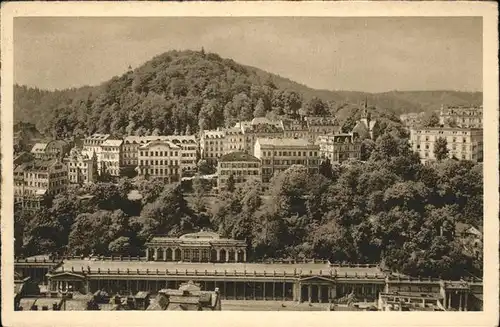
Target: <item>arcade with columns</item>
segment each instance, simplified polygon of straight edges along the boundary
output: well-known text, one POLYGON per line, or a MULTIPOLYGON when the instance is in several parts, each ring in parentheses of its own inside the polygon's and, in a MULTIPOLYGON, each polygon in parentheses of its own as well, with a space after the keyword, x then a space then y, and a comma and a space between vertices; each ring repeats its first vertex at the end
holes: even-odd
POLYGON ((218 234, 210 232, 202 231, 197 233, 185 234, 178 238, 162 237, 155 237, 146 243, 146 258, 150 261, 171 261, 194 262, 247 262, 246 242, 239 240, 221 238, 218 234))

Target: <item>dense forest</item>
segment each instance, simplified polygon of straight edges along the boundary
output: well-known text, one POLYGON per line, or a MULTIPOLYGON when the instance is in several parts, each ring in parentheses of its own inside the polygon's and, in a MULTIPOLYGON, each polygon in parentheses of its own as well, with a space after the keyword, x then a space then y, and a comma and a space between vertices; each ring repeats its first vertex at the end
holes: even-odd
POLYGON ((335 114, 342 121, 348 120, 349 125, 359 117, 358 108, 364 100, 377 110, 376 115, 383 115, 396 122, 398 114, 406 112, 433 111, 443 104, 477 104, 482 102, 482 94, 448 91, 422 92, 392 92, 373 94, 353 92, 316 90, 255 68, 241 65, 229 59, 224 59, 215 54, 202 51, 170 51, 155 57, 136 69, 131 68, 126 72, 99 86, 55 91, 47 91, 16 85, 14 89, 14 106, 15 120, 36 124, 37 130, 50 137, 79 136, 96 132, 105 132, 121 136, 127 134, 139 135, 156 133, 165 134, 195 132, 201 128, 208 129, 231 125, 237 121, 263 116, 296 118, 300 114, 335 114))
POLYGON ((268 190, 261 194, 262 186, 255 182, 236 187, 230 184, 227 191, 213 197, 206 197, 206 186, 197 177, 190 187, 174 184, 168 185, 158 180, 136 180, 122 179, 116 184, 101 183, 87 186, 70 188, 67 193, 58 195, 49 208, 30 213, 15 212, 16 255, 31 255, 39 253, 53 253, 81 255, 143 255, 143 244, 154 234, 177 236, 204 228, 220 232, 223 236, 246 240, 253 258, 322 258, 336 262, 381 263, 393 270, 413 275, 455 278, 472 274, 481 276, 481 260, 466 253, 455 230, 456 222, 465 222, 478 227, 482 225, 483 210, 482 165, 466 161, 446 160, 430 165, 422 165, 417 155, 412 154, 406 141, 387 132, 377 140, 366 163, 356 162, 345 165, 323 163, 319 174, 311 175, 301 166, 294 166, 274 177, 268 190), (137 189, 143 196, 139 204, 129 200, 127 196, 132 189, 137 189), (91 200, 83 201, 78 197, 85 194, 94 196, 91 200))

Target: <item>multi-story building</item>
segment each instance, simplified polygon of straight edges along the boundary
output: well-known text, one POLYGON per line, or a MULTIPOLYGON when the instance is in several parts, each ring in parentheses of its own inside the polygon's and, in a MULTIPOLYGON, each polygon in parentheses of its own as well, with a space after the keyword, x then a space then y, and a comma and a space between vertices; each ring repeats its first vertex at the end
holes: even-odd
POLYGON ((319 136, 317 142, 320 148, 320 157, 322 158, 329 159, 331 163, 338 162, 340 163, 350 159, 354 159, 361 160, 361 145, 362 141, 356 133, 349 133, 347 134, 339 134, 324 136, 319 136))
POLYGON ((245 136, 245 152, 254 155, 254 147, 258 138, 267 138, 271 139, 278 138, 284 138, 284 133, 283 126, 281 121, 272 121, 265 118, 254 118, 249 126, 243 126, 243 132, 245 136))
POLYGON ((169 182, 179 182, 182 176, 181 158, 181 147, 169 141, 152 141, 139 147, 139 153, 137 171, 139 175, 161 178, 169 182))
POLYGON ((87 153, 92 156, 92 153, 95 153, 96 155, 98 166, 98 172, 102 172, 101 165, 101 149, 102 151, 101 145, 111 136, 108 134, 101 134, 97 133, 88 137, 83 140, 83 150, 87 153))
POLYGON ((440 113, 440 125, 445 126, 455 127, 470 128, 482 128, 483 122, 483 105, 479 106, 446 106, 448 107, 441 106, 440 113))
POLYGON ((257 158, 261 160, 262 168, 262 181, 265 183, 269 182, 272 176, 283 171, 296 164, 305 166, 310 173, 317 173, 319 168, 319 145, 316 145, 304 139, 273 139, 261 138, 256 141, 254 153, 257 158))
POLYGON ((195 135, 173 135, 165 136, 167 135, 153 136, 129 136, 125 137, 122 149, 123 154, 122 158, 124 167, 134 168, 138 166, 138 156, 139 147, 153 141, 170 141, 178 145, 180 145, 182 153, 182 160, 183 169, 191 170, 196 168, 198 156, 198 143, 195 135))
POLYGON ((305 120, 294 120, 288 119, 282 121, 282 124, 284 132, 284 138, 309 139, 309 131, 307 123, 305 120))
POLYGON ((108 139, 101 143, 100 157, 98 157, 98 169, 101 174, 106 173, 112 176, 116 177, 121 175, 122 159, 122 150, 123 140, 108 139))
POLYGON ((436 159, 434 151, 435 144, 438 138, 446 138, 449 157, 461 160, 469 160, 478 162, 482 162, 483 158, 483 129, 466 128, 426 127, 423 128, 415 128, 410 130, 410 142, 413 151, 418 153, 423 163, 436 159))
POLYGON ((304 118, 307 124, 309 141, 316 142, 318 137, 324 135, 331 135, 335 134, 340 133, 341 127, 339 123, 335 117, 331 116, 307 116, 304 118))
POLYGON ((196 138, 196 136, 192 135, 183 135, 179 136, 167 136, 167 140, 181 147, 181 168, 183 172, 189 171, 193 171, 197 168, 198 152, 198 144, 196 138))
POLYGON ((224 129, 224 134, 225 134, 223 147, 224 151, 224 154, 240 151, 245 151, 245 136, 242 129, 237 127, 230 128, 224 129))
POLYGON ((201 156, 208 161, 212 162, 216 162, 224 153, 225 133, 223 130, 204 130, 201 134, 200 146, 201 152, 201 156))
POLYGON ((68 168, 68 175, 69 183, 78 184, 94 183, 98 175, 97 170, 97 158, 95 153, 88 153, 78 148, 73 148, 70 152, 69 156, 65 160, 66 164, 68 168))
POLYGON ((45 160, 60 158, 64 157, 70 152, 70 147, 69 143, 63 140, 54 140, 44 143, 35 143, 31 151, 31 152, 36 159, 45 160))
POLYGON ((31 209, 40 207, 43 201, 48 197, 52 197, 66 190, 68 185, 68 173, 66 165, 56 158, 51 160, 34 160, 30 162, 24 163, 18 166, 14 170, 14 194, 15 204, 25 208, 31 209))
POLYGON ((230 175, 233 179, 236 185, 239 184, 244 183, 249 180, 261 180, 261 164, 259 159, 252 155, 242 152, 232 152, 222 156, 219 160, 217 169, 218 177, 217 185, 219 190, 226 190, 227 182, 230 175))

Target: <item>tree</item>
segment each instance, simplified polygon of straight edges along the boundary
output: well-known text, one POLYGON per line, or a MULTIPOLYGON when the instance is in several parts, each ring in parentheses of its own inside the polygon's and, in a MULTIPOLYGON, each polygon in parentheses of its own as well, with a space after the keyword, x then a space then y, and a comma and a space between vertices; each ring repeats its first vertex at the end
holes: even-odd
POLYGON ((319 168, 320 175, 321 174, 327 178, 331 179, 333 177, 332 166, 330 160, 327 158, 323 160, 322 161, 319 168))
POLYGON ((422 122, 424 127, 434 127, 439 126, 439 119, 438 115, 434 112, 431 113, 431 114, 424 118, 423 122, 422 122))
POLYGON ((232 174, 228 177, 226 185, 226 190, 231 193, 235 191, 235 182, 234 177, 232 174))
POLYGON ((202 179, 200 177, 196 176, 196 177, 192 179, 192 187, 194 195, 194 202, 195 210, 199 213, 203 212, 206 210, 206 206, 204 196, 205 191, 202 179))
POLYGON ((254 110, 253 115, 255 117, 263 117, 267 114, 266 113, 264 102, 262 98, 260 98, 257 103, 254 110))
POLYGON ((437 160, 440 161, 448 157, 449 150, 448 150, 447 146, 447 142, 445 138, 441 137, 438 137, 434 145, 434 153, 437 160))
POLYGON ((200 159, 198 162, 197 166, 198 168, 198 172, 202 175, 207 175, 215 173, 216 170, 213 164, 209 163, 206 159, 200 159))

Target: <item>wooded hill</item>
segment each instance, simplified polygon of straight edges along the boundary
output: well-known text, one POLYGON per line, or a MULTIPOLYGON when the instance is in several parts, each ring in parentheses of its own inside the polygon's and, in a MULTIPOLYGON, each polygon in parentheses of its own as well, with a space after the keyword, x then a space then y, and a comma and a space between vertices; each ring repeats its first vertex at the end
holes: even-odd
POLYGON ((354 119, 358 108, 365 100, 381 114, 394 119, 401 113, 410 112, 430 111, 438 109, 442 103, 451 105, 464 104, 481 104, 483 94, 451 91, 413 92, 401 92, 397 91, 373 94, 360 92, 317 90, 256 68, 241 65, 230 59, 225 59, 215 54, 202 51, 170 51, 155 57, 138 68, 130 69, 122 75, 115 77, 101 85, 54 91, 42 90, 14 85, 14 113, 15 121, 34 123, 40 132, 52 136, 82 135, 97 132, 111 133, 116 135, 157 133, 168 134, 186 132, 192 133, 202 128, 209 129, 232 124, 237 121, 251 119, 258 116, 283 116, 296 117, 300 109, 307 114, 335 114, 342 120, 349 118, 354 119))

